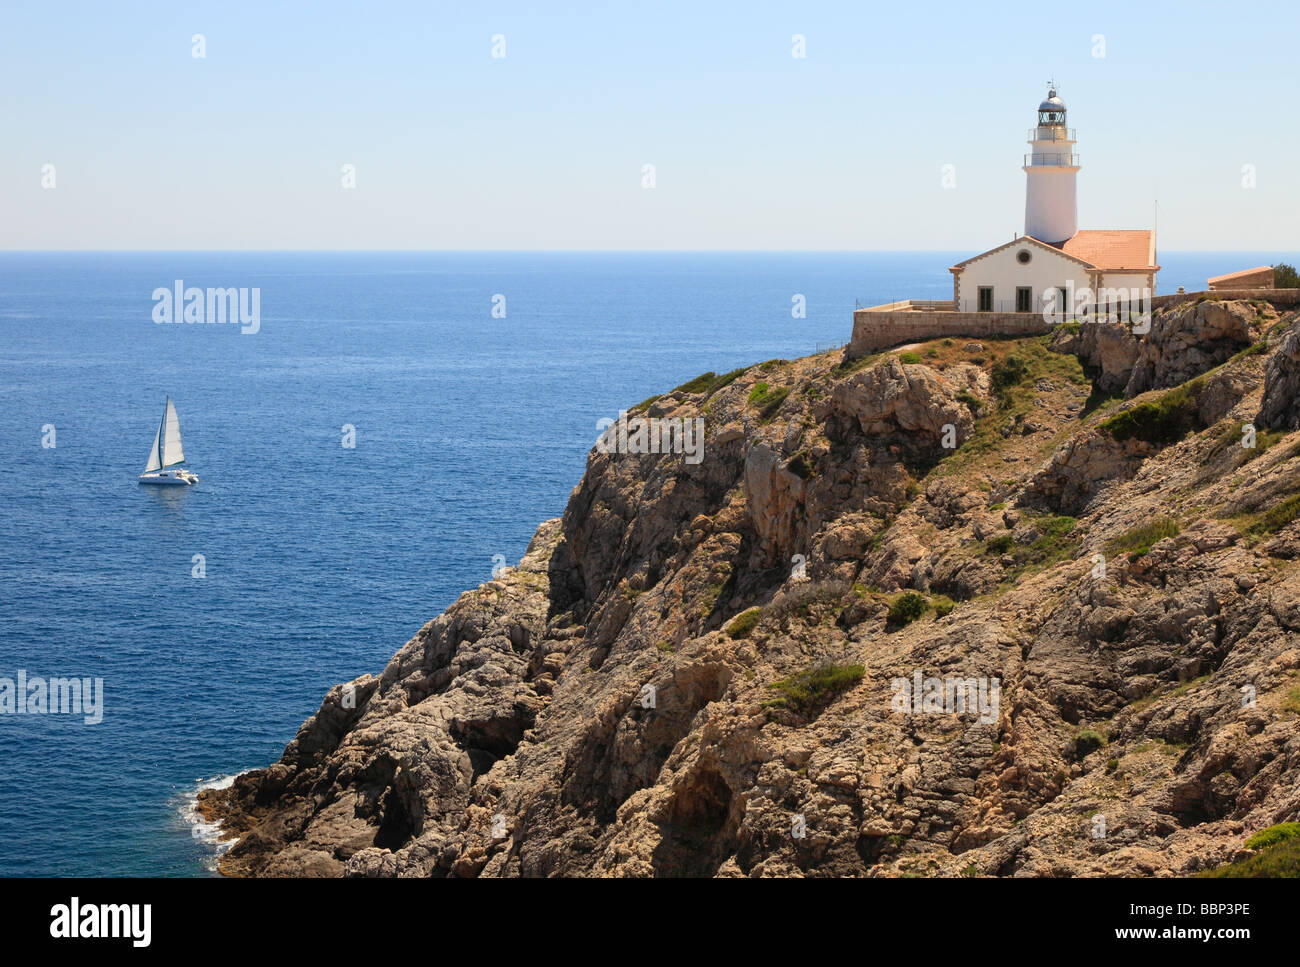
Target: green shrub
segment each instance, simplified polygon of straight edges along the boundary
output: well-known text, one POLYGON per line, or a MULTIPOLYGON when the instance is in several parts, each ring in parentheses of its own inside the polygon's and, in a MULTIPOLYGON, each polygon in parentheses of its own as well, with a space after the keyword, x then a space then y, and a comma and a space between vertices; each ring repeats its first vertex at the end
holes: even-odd
POLYGON ((1188 385, 1167 392, 1155 400, 1144 402, 1116 414, 1101 423, 1100 428, 1108 432, 1120 442, 1133 438, 1153 444, 1169 444, 1181 439, 1192 427, 1192 411, 1195 405, 1194 394, 1188 385))
POLYGON ((1084 729, 1077 734, 1074 741, 1075 755, 1081 759, 1107 743, 1106 737, 1098 731, 1090 729, 1084 729))
POLYGON ((918 354, 914 352, 903 352, 898 357, 901 363, 910 364, 920 364, 923 358, 918 354))
POLYGON ((1129 552, 1131 558, 1135 559, 1144 556, 1154 544, 1163 539, 1177 536, 1181 531, 1181 526, 1177 519, 1170 517, 1160 517, 1150 522, 1131 529, 1110 542, 1108 546, 1112 552, 1129 552))
POLYGON ((1200 878, 1300 878, 1300 838, 1289 838, 1264 848, 1254 855, 1240 861, 1196 874, 1200 878))
POLYGON ((908 591, 899 596, 892 604, 888 612, 887 621, 892 624, 899 625, 906 625, 920 618, 927 609, 927 603, 923 596, 913 591, 908 591))
POLYGON ((802 479, 806 480, 815 475, 815 470, 812 464, 810 456, 807 451, 800 451, 793 456, 787 463, 787 469, 802 479))
POLYGON ((1286 263, 1279 263, 1273 266, 1275 277, 1274 284, 1276 288, 1300 288, 1300 275, 1294 267, 1286 263))
POLYGON ((863 678, 865 671, 864 666, 853 664, 848 665, 822 664, 771 684, 767 687, 779 696, 765 703, 768 707, 785 708, 801 713, 806 713, 826 704, 838 694, 858 684, 863 678))
POLYGON ((1009 532, 987 540, 985 544, 985 553, 991 555, 996 555, 1000 556, 1007 553, 1011 549, 1013 542, 1013 535, 1009 532))
POLYGON ((956 399, 967 406, 971 411, 974 416, 978 417, 981 406, 981 401, 975 396, 967 390, 962 390, 956 394, 956 399))
POLYGON ((789 386, 773 389, 765 382, 758 382, 752 388, 748 398, 748 402, 759 409, 761 417, 765 420, 771 419, 775 414, 790 392, 789 386))
POLYGON ((1266 828, 1257 833, 1246 841, 1245 848, 1253 850, 1258 850, 1289 839, 1300 837, 1300 823, 1292 822, 1286 822, 1266 828))
POLYGON ((991 374, 992 386, 996 391, 1001 392, 1023 381, 1029 373, 1029 367, 1023 359, 1015 355, 1010 355, 994 364, 991 374))
POLYGON ((1300 516, 1300 495, 1294 495, 1265 513, 1247 529, 1248 533, 1259 535, 1270 534, 1283 528, 1300 516))
POLYGON ((762 612, 762 607, 752 607, 735 617, 726 627, 726 633, 734 640, 743 639, 748 637, 760 619, 762 612))
POLYGON ((944 595, 935 595, 931 601, 931 605, 937 617, 943 617, 949 614, 955 607, 956 602, 944 595))

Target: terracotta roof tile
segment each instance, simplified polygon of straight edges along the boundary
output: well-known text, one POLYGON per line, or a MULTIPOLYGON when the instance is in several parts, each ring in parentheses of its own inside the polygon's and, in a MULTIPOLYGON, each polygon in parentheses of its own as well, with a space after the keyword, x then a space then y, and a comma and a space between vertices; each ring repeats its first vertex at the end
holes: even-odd
POLYGON ((1154 270, 1153 233, 1149 230, 1080 230, 1071 238, 1053 246, 1068 254, 1089 263, 1099 269, 1110 271, 1125 269, 1136 270, 1154 270))

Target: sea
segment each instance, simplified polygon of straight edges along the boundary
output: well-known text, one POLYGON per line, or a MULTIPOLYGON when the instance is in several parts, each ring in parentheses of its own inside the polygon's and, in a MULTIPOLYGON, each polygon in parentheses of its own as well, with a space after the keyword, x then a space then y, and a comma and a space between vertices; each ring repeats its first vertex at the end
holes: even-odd
MULTIPOLYGON (((96 714, 0 713, 0 876, 211 876, 221 846, 193 812, 196 791, 273 761, 334 684, 381 670, 395 650, 464 591, 490 578, 495 564, 517 562, 539 522, 561 514, 597 436, 596 422, 703 373, 826 350, 848 341, 854 305, 952 297, 949 266, 969 252, 815 253, 0 252, 0 708, 5 681, 79 677, 103 697, 96 714), (160 291, 177 286, 258 291, 258 325, 159 323, 160 291), (161 489, 138 485, 168 396, 177 407, 187 465, 201 480, 193 488, 161 489)), ((1161 252, 1160 292, 1202 289, 1207 276, 1277 261, 1300 262, 1296 253, 1161 252)))

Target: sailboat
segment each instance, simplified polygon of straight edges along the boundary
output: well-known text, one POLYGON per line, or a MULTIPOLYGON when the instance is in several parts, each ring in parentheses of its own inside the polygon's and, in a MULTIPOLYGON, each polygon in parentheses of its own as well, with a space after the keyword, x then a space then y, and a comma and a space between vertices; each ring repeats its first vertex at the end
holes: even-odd
POLYGON ((168 395, 163 416, 158 427, 145 470, 138 479, 141 484, 172 486, 190 485, 198 482, 198 477, 189 470, 173 466, 186 460, 183 452, 177 410, 168 395))

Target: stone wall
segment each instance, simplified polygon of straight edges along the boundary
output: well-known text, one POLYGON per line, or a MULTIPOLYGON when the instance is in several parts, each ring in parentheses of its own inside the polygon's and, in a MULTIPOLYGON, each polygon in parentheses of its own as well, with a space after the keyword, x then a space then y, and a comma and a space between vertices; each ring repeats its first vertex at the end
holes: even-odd
POLYGON ((847 351, 850 359, 899 345, 946 337, 974 338, 1004 336, 1018 337, 1045 334, 1052 328, 1040 313, 959 312, 930 309, 895 308, 906 303, 895 303, 887 306, 855 310, 852 338, 847 351))
MULTIPOLYGON (((1038 313, 952 312, 953 302, 921 302, 904 300, 890 304, 855 310, 852 337, 847 350, 848 358, 855 358, 900 345, 940 338, 967 338, 1020 337, 1046 334, 1053 327, 1038 313)), ((1300 306, 1300 288, 1294 289, 1239 289, 1164 295, 1152 298, 1153 308, 1161 308, 1199 299, 1232 300, 1264 299, 1281 308, 1300 306)))
POLYGON ((1222 300, 1263 300, 1279 307, 1291 307, 1300 305, 1300 288, 1290 289, 1274 289, 1246 288, 1244 289, 1229 289, 1162 295, 1153 298, 1153 307, 1160 308, 1202 298, 1222 300))

